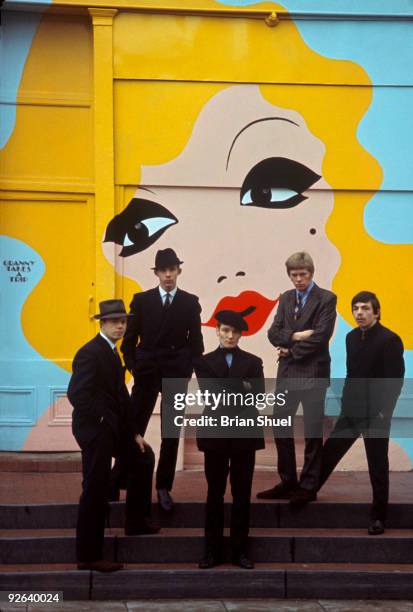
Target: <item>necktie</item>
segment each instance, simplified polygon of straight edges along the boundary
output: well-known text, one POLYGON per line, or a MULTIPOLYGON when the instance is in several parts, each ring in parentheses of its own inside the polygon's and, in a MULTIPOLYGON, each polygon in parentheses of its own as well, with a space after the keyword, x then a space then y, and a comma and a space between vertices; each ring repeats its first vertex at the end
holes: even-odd
POLYGON ((295 309, 294 310, 294 319, 296 320, 300 318, 302 309, 302 297, 300 293, 297 293, 295 309))
POLYGON ((221 347, 221 351, 222 350, 227 364, 229 368, 230 368, 232 364, 233 356, 232 349, 228 349, 223 347, 221 347))
POLYGON ((113 349, 114 354, 119 366, 122 367, 123 367, 122 364, 121 359, 117 350, 116 345, 113 349))
POLYGON ((167 292, 165 297, 164 306, 164 310, 166 310, 170 307, 171 303, 171 297, 169 292, 167 292))

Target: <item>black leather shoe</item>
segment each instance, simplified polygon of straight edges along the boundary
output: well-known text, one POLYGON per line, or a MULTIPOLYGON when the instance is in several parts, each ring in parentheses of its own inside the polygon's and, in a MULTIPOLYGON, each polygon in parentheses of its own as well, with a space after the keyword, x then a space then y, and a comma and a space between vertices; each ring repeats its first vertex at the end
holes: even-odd
POLYGON ((200 561, 198 565, 199 569, 208 569, 217 566, 221 564, 221 559, 216 556, 214 556, 212 552, 207 552, 204 556, 200 561))
POLYGON ((385 530, 384 525, 384 523, 380 520, 375 520, 373 521, 372 521, 368 529, 368 534, 371 535, 378 535, 383 534, 385 530))
POLYGON ((295 488, 287 486, 282 482, 269 489, 260 492, 255 496, 259 499, 290 499, 292 495, 296 489, 295 488))
POLYGON ((158 489, 157 491, 158 503, 161 509, 165 512, 171 512, 174 508, 174 503, 172 498, 168 490, 166 489, 158 489))
POLYGON ((236 556, 232 558, 232 564, 242 568, 245 569, 252 569, 254 568, 254 564, 245 554, 241 554, 238 556, 236 556))
POLYGON ((313 490, 304 489, 299 487, 290 498, 290 505, 294 507, 300 507, 305 505, 310 502, 317 500, 317 492, 313 490))
POLYGON ((125 535, 129 536, 144 535, 152 535, 157 533, 160 531, 160 527, 152 523, 148 520, 135 524, 125 523, 125 535))

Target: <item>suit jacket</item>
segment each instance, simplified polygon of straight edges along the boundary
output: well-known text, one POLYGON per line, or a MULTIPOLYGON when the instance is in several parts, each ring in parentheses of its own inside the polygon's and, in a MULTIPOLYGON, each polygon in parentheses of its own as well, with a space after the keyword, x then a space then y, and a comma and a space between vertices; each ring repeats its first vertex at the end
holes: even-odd
POLYGON ((201 355, 204 349, 201 331, 200 306, 198 297, 178 288, 169 308, 164 310, 158 287, 150 290, 135 294, 130 305, 130 312, 135 316, 129 317, 127 328, 121 347, 126 366, 134 375, 149 376, 157 369, 161 368, 161 376, 175 378, 186 378, 192 376, 193 366, 193 359, 201 355))
MULTIPOLYGON (((219 348, 199 358, 195 364, 195 371, 202 392, 207 389, 211 392, 218 393, 224 391, 228 393, 241 393, 244 397, 246 393, 265 393, 265 388, 262 359, 237 347, 232 351, 233 357, 230 369, 225 358, 225 352, 219 348)), ((257 426, 253 430, 254 434, 251 438, 251 429, 247 428, 241 432, 246 437, 232 438, 225 438, 225 429, 212 427, 210 430, 198 429, 197 442, 199 450, 206 451, 226 452, 244 450, 257 450, 265 447, 262 428, 257 426), (211 436, 205 438, 205 434, 211 436)), ((235 416, 242 418, 256 418, 258 412, 255 406, 242 406, 238 405, 225 406, 221 405, 214 411, 209 407, 205 407, 204 414, 220 419, 220 415, 235 416)))
POLYGON ((70 402, 73 406, 72 431, 80 447, 84 448, 97 434, 104 420, 109 424, 117 439, 125 431, 132 433, 136 432, 132 416, 132 407, 130 397, 124 381, 124 371, 119 358, 115 355, 107 341, 99 334, 78 350, 73 361, 73 373, 69 383, 67 394, 70 402))
POLYGON ((303 308, 299 319, 294 320, 294 311, 296 300, 296 289, 286 291, 280 298, 276 315, 268 333, 269 340, 276 347, 284 347, 289 349, 289 356, 280 358, 278 365, 277 380, 280 383, 286 379, 297 379, 297 386, 301 389, 306 389, 318 386, 329 386, 330 366, 329 341, 333 333, 336 317, 336 307, 337 299, 334 293, 314 285, 303 308), (292 341, 293 332, 306 330, 311 329, 315 331, 308 339, 296 342, 292 341))

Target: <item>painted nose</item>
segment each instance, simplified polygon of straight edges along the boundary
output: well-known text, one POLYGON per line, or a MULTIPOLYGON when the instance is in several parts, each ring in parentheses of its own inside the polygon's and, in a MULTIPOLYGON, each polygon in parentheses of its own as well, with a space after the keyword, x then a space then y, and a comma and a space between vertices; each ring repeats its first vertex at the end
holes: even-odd
MULTIPOLYGON (((242 271, 237 271, 234 276, 237 277, 242 277, 246 276, 246 272, 241 270, 242 271)), ((229 277, 225 275, 222 275, 217 278, 217 283, 220 283, 228 278, 230 278, 229 277)))

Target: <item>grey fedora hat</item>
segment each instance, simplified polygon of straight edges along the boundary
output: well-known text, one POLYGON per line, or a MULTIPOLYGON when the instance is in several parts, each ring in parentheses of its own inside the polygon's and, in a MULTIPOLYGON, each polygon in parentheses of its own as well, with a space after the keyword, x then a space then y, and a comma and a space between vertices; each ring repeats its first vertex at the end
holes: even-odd
POLYGON ((111 299, 109 300, 100 301, 99 306, 100 312, 93 317, 96 319, 110 319, 133 316, 127 313, 123 300, 115 299, 111 299))

